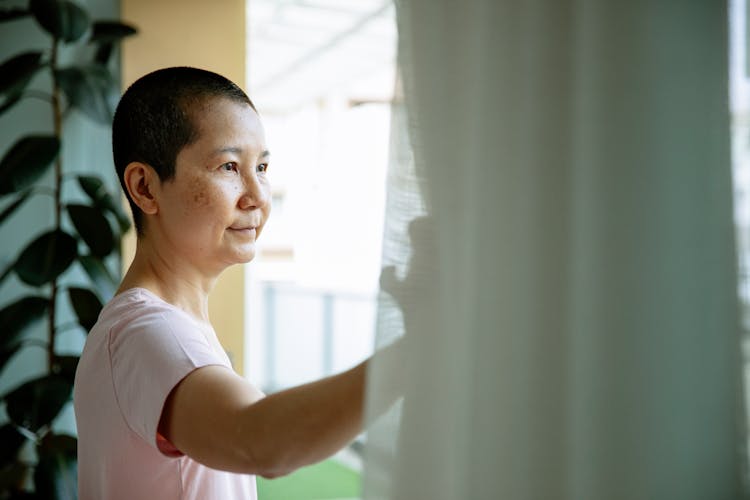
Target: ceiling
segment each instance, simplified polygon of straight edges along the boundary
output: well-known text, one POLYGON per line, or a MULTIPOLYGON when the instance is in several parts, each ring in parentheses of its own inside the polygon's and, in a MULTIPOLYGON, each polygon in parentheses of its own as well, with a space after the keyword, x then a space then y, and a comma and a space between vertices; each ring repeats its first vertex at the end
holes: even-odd
POLYGON ((396 40, 395 9, 391 0, 248 0, 248 78, 250 95, 263 113, 281 113, 298 108, 333 93, 337 95, 346 94, 349 99, 359 101, 390 99, 394 85, 396 40))

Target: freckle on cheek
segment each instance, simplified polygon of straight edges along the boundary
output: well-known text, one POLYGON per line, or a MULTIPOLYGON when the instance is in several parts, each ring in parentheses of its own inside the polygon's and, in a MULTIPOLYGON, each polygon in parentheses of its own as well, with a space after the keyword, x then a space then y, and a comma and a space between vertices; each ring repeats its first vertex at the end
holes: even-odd
POLYGON ((204 192, 200 191, 196 192, 195 191, 193 198, 193 202, 197 205, 204 205, 206 200, 206 196, 204 192))
POLYGON ((208 204, 208 196, 202 184, 199 179, 194 179, 191 183, 190 188, 190 192, 192 195, 192 200, 194 205, 201 206, 208 204))

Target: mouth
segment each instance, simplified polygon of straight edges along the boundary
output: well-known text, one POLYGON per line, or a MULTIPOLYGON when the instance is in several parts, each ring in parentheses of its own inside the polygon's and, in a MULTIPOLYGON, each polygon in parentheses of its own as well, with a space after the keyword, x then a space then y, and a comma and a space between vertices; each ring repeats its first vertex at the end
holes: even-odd
POLYGON ((250 226, 246 226, 242 225, 244 226, 230 226, 228 229, 233 232, 236 233, 245 235, 249 235, 253 234, 253 236, 256 232, 256 226, 248 225, 250 226))

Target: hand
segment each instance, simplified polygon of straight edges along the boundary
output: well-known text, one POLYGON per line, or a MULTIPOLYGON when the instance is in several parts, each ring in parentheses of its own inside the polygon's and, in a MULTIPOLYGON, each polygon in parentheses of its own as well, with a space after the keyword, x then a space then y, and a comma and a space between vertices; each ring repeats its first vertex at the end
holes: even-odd
POLYGON ((436 295, 438 289, 437 282, 436 256, 437 252, 435 227, 432 218, 427 215, 413 220, 409 225, 409 236, 412 248, 406 276, 402 279, 397 278, 395 266, 388 266, 381 271, 380 282, 381 289, 393 297, 401 310, 403 316, 405 328, 407 332, 426 327, 426 321, 434 317, 434 310, 436 295))
MULTIPOLYGON (((397 397, 406 396, 416 388, 409 382, 420 379, 414 371, 433 365, 435 353, 430 340, 436 331, 438 287, 436 278, 439 274, 436 269, 437 253, 435 228, 431 217, 421 217, 412 221, 409 226, 409 236, 411 243, 411 253, 405 276, 401 280, 397 275, 395 265, 382 269, 380 279, 381 289, 393 297, 401 311, 404 327, 403 336, 376 353, 374 362, 379 368, 378 388, 371 397, 371 415, 379 415, 387 409, 397 397)), ((402 332, 385 332, 386 341, 402 332)))

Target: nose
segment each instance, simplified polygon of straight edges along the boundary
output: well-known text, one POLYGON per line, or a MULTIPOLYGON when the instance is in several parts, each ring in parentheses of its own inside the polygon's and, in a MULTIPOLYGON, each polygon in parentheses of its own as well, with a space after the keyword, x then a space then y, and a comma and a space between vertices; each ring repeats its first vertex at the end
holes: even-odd
POLYGON ((270 200, 270 188, 267 183, 260 180, 257 175, 249 175, 244 178, 242 194, 238 202, 239 208, 243 210, 262 208, 266 206, 270 200))

